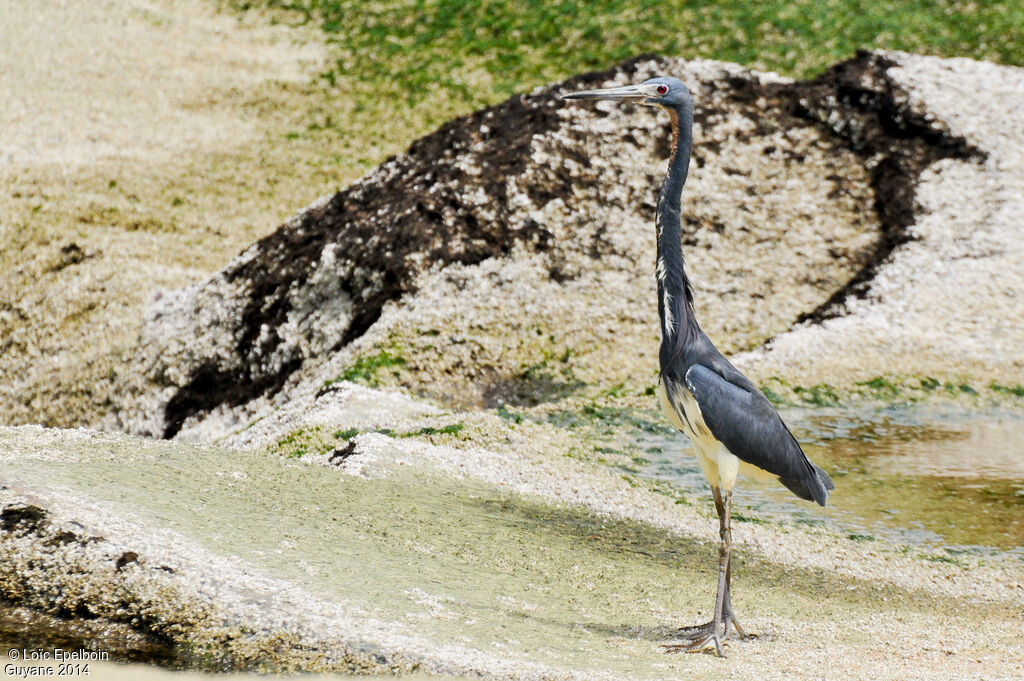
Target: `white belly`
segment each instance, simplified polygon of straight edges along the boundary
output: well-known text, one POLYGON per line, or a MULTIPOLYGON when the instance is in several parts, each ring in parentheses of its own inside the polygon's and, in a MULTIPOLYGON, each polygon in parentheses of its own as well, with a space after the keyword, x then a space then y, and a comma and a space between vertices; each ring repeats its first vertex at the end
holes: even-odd
POLYGON ((694 449, 702 470, 709 484, 720 489, 724 492, 731 492, 735 485, 741 462, 713 435, 705 423, 699 406, 690 391, 681 385, 670 400, 665 384, 659 379, 658 390, 659 400, 664 413, 672 425, 688 436, 695 445, 694 449))

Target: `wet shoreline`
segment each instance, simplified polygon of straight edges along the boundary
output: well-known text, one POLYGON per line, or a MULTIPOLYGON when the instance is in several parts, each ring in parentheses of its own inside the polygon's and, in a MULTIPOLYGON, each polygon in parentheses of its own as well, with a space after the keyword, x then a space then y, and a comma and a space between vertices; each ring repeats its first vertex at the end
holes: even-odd
MULTIPOLYGON (((784 416, 812 459, 824 466, 836 480, 837 489, 830 499, 830 507, 823 509, 796 499, 771 482, 741 480, 734 502, 741 522, 772 522, 787 525, 822 526, 858 541, 887 541, 910 549, 931 551, 932 559, 954 562, 960 554, 971 554, 995 559, 1015 558, 1024 562, 1024 473, 1018 453, 1024 430, 1024 415, 1010 410, 964 411, 925 405, 784 410, 784 416)), ((633 467, 641 476, 668 482, 699 498, 706 493, 706 485, 684 437, 647 432, 634 441, 645 464, 633 467)))

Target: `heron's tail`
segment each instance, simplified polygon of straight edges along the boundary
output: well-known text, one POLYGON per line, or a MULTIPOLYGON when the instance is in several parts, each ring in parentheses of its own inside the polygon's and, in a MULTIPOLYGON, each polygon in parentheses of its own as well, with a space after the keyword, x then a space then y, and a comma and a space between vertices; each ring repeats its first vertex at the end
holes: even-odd
POLYGON ((828 474, 809 460, 807 460, 808 465, 807 474, 798 479, 779 477, 780 482, 800 498, 810 501, 814 501, 820 505, 825 506, 829 491, 834 489, 834 483, 828 474))

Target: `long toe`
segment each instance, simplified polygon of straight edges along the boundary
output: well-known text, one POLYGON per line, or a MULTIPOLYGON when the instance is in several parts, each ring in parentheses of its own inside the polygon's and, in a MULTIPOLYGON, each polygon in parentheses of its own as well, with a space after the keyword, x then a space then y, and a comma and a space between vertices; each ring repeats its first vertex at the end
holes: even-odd
POLYGON ((757 638, 757 634, 747 634, 743 628, 735 617, 729 617, 726 621, 725 634, 728 639, 729 635, 729 625, 731 624, 736 633, 738 640, 744 640, 753 638, 757 638))
POLYGON ((684 652, 695 653, 713 649, 719 657, 725 657, 722 646, 723 638, 713 633, 711 633, 694 639, 685 643, 663 645, 663 648, 666 653, 677 653, 684 652))
POLYGON ((680 627, 676 632, 676 637, 680 638, 693 640, 711 635, 716 632, 716 623, 711 621, 700 625, 680 627))
POLYGON ((724 641, 736 639, 741 640, 756 638, 756 634, 747 634, 735 617, 726 617, 723 624, 716 625, 714 621, 709 622, 699 625, 688 626, 677 629, 675 636, 680 639, 692 641, 713 636, 720 631, 720 640, 724 641))

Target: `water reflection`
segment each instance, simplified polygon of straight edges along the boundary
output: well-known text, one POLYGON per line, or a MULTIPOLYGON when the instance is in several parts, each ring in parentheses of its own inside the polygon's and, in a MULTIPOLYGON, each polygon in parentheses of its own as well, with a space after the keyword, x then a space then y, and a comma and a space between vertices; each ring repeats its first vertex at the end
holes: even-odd
MULTIPOLYGON (((795 498, 779 485, 743 479, 736 493, 735 504, 740 522, 764 518, 783 523, 829 526, 862 541, 885 540, 935 549, 937 561, 960 552, 1015 555, 1024 561, 1024 414, 1007 412, 968 414, 919 408, 891 409, 879 410, 789 410, 783 415, 811 458, 830 472, 838 486, 824 509, 795 498)), ((696 492, 706 492, 706 485, 685 437, 645 433, 636 439, 648 463, 641 473, 696 492)))

